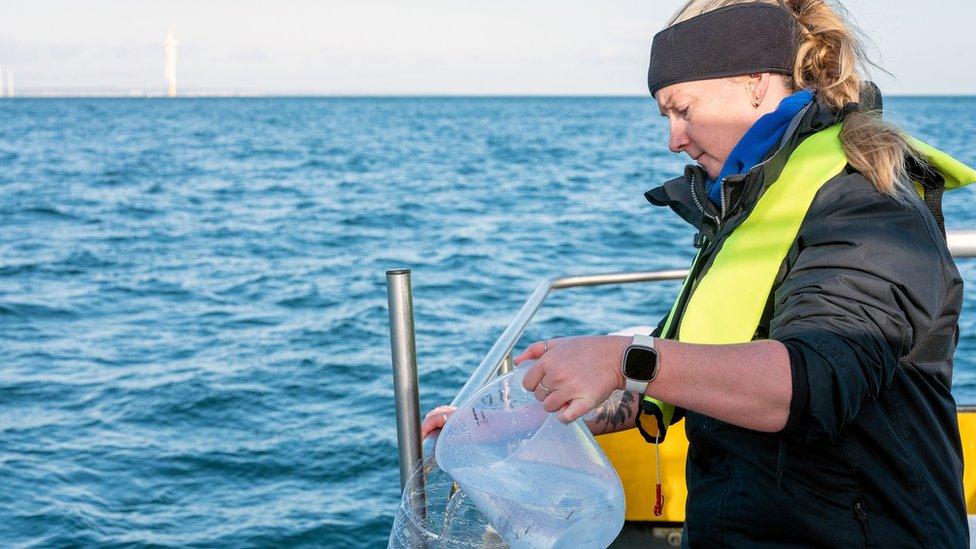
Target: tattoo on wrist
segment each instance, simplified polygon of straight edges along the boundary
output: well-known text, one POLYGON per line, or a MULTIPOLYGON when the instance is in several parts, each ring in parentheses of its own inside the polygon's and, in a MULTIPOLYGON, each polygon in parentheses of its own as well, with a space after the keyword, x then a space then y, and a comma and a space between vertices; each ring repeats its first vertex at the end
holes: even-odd
POLYGON ((594 434, 601 434, 609 432, 614 432, 627 423, 630 418, 635 413, 634 404, 637 400, 637 394, 631 391, 624 391, 621 395, 619 402, 608 402, 603 404, 598 410, 597 416, 593 422, 591 430, 594 434))

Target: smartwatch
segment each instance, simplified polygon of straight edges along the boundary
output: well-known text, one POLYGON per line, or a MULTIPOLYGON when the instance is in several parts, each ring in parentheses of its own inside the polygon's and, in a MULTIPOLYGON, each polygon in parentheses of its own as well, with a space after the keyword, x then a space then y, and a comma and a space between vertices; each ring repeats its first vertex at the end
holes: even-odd
POLYGON ((654 338, 646 335, 634 335, 630 346, 623 353, 621 365, 621 370, 626 382, 626 390, 644 394, 648 384, 653 381, 657 373, 659 364, 658 354, 654 347, 654 338))

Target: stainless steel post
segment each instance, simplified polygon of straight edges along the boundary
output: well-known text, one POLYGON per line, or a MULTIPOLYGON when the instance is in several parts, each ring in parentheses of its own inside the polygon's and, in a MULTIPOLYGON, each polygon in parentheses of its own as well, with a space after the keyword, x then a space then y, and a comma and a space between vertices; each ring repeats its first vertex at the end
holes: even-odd
POLYGON ((395 403, 401 492, 405 486, 413 468, 422 461, 422 451, 420 421, 419 388, 417 370, 412 295, 409 269, 396 269, 386 271, 388 296, 395 403))

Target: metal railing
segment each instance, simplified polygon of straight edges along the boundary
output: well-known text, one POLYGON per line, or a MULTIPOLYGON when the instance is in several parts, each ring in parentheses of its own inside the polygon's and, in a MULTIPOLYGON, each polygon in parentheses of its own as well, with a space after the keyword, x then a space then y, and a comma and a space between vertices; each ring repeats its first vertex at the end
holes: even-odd
MULTIPOLYGON (((450 404, 457 406, 497 374, 512 369, 511 352, 536 313, 553 290, 590 286, 626 284, 640 282, 683 280, 688 270, 665 270, 659 271, 603 274, 561 277, 543 281, 538 285, 471 375, 450 404)), ((394 290, 397 295, 396 300, 409 299, 409 270, 387 271, 388 286, 391 280, 391 273, 399 274, 401 281, 405 272, 406 288, 390 286, 389 290, 391 326, 391 338, 406 338, 402 341, 391 340, 394 362, 394 378, 404 376, 405 380, 395 382, 395 387, 409 387, 417 378, 415 357, 412 352, 405 353, 404 348, 412 348, 414 339, 412 316, 409 321, 409 333, 394 329, 394 290), (410 356, 408 361, 403 359, 404 353, 410 356)), ((420 411, 418 395, 405 390, 396 389, 397 403, 398 445, 409 444, 409 450, 400 449, 400 459, 410 459, 407 470, 422 457, 422 443, 418 429, 414 435, 411 425, 419 424, 420 411), (401 395, 411 401, 404 403, 399 402, 401 395), (400 432, 401 424, 405 425, 405 432, 400 432), (401 413, 409 416, 401 421, 401 413)), ((976 257, 976 230, 948 231, 947 237, 949 249, 955 258, 967 258, 976 257)), ((412 307, 401 304, 396 306, 398 323, 404 324, 403 311, 412 311, 412 307)), ((401 460, 401 486, 405 481, 404 465, 401 460)), ((961 405, 960 410, 976 409, 976 405, 961 405)))

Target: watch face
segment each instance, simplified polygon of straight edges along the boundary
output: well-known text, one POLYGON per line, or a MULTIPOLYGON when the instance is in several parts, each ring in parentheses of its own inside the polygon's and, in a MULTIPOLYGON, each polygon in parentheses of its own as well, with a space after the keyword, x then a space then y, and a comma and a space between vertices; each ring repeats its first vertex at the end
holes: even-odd
POLYGON ((626 377, 637 380, 650 381, 653 377, 656 369, 657 355, 654 350, 637 347, 630 347, 626 357, 624 372, 626 377))

